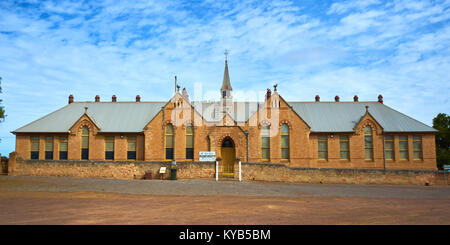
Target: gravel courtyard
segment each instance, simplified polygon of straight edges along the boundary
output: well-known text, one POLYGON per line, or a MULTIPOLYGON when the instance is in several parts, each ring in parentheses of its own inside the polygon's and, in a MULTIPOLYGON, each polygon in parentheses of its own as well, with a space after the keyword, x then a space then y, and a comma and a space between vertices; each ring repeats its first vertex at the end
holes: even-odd
POLYGON ((223 181, 216 182, 212 179, 199 179, 171 181, 167 180, 124 180, 48 177, 0 176, 0 224, 450 224, 450 186, 357 185, 329 184, 298 184, 249 181, 251 182, 223 181))

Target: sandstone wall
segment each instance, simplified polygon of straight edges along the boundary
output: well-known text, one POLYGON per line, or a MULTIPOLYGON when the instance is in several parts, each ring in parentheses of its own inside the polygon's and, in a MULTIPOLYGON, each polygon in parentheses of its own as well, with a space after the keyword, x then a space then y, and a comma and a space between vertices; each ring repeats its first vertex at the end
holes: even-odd
MULTIPOLYGON (((367 169, 342 169, 320 168, 301 168, 289 167, 283 164, 263 163, 242 163, 242 180, 296 182, 300 183, 347 184, 399 184, 422 185, 439 185, 444 183, 444 177, 442 172, 431 170, 399 170, 367 169)), ((15 153, 10 153, 8 175, 47 176, 85 177, 98 178, 129 179, 143 179, 145 174, 150 172, 153 179, 170 179, 170 174, 171 162, 163 161, 158 162, 140 161, 91 161, 69 160, 54 160, 50 161, 40 160, 26 160, 20 157, 16 157, 15 153), (162 176, 159 173, 160 167, 167 167, 167 173, 162 176)), ((215 178, 215 162, 180 162, 176 164, 177 172, 177 179, 208 178, 215 178)), ((238 164, 235 164, 235 173, 234 178, 238 180, 238 164)), ((450 177, 447 173, 447 185, 450 177)))

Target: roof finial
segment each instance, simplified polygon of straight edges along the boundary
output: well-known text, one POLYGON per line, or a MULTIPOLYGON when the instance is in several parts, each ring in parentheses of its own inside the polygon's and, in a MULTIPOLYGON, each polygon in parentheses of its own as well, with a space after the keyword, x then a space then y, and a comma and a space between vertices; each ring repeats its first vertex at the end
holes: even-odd
POLYGON ((274 92, 278 91, 277 90, 277 88, 278 84, 276 82, 273 86, 274 88, 274 92))
POLYGON ((84 107, 85 111, 85 113, 86 115, 88 111, 88 107, 84 107))
POLYGON ((366 109, 366 113, 368 113, 369 106, 367 105, 365 107, 366 109))

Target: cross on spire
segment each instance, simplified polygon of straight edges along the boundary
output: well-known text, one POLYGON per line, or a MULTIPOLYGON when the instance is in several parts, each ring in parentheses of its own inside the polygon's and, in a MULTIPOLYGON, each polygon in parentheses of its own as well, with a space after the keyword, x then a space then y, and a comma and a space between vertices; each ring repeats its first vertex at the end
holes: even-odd
POLYGON ((227 61, 227 56, 229 53, 227 49, 226 48, 224 53, 225 55, 225 61, 227 61))

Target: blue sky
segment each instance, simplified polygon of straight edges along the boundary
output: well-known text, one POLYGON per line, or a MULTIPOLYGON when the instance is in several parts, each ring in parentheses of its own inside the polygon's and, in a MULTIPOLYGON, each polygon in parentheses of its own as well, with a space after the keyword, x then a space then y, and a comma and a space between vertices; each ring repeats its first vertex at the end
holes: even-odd
POLYGON ((173 94, 173 77, 177 74, 180 85, 190 91, 201 84, 203 95, 190 96, 199 99, 217 99, 223 75, 225 49, 230 49, 229 62, 230 77, 236 99, 247 100, 249 92, 262 93, 276 82, 280 93, 287 101, 312 101, 317 93, 323 101, 332 101, 337 94, 343 101, 350 101, 356 93, 362 101, 376 101, 378 94, 383 94, 385 104, 429 125, 439 112, 450 114, 450 1, 380 1, 376 0, 327 2, 323 1, 171 1, 15 1, 2 0, 0 4, 0 74, 3 92, 0 96, 6 109, 7 119, 0 124, 0 153, 5 155, 14 150, 14 136, 10 132, 67 104, 68 95, 73 94, 76 101, 93 101, 97 93, 104 100, 110 100, 114 93, 120 101, 132 101, 138 93, 145 101, 167 101, 173 94))

